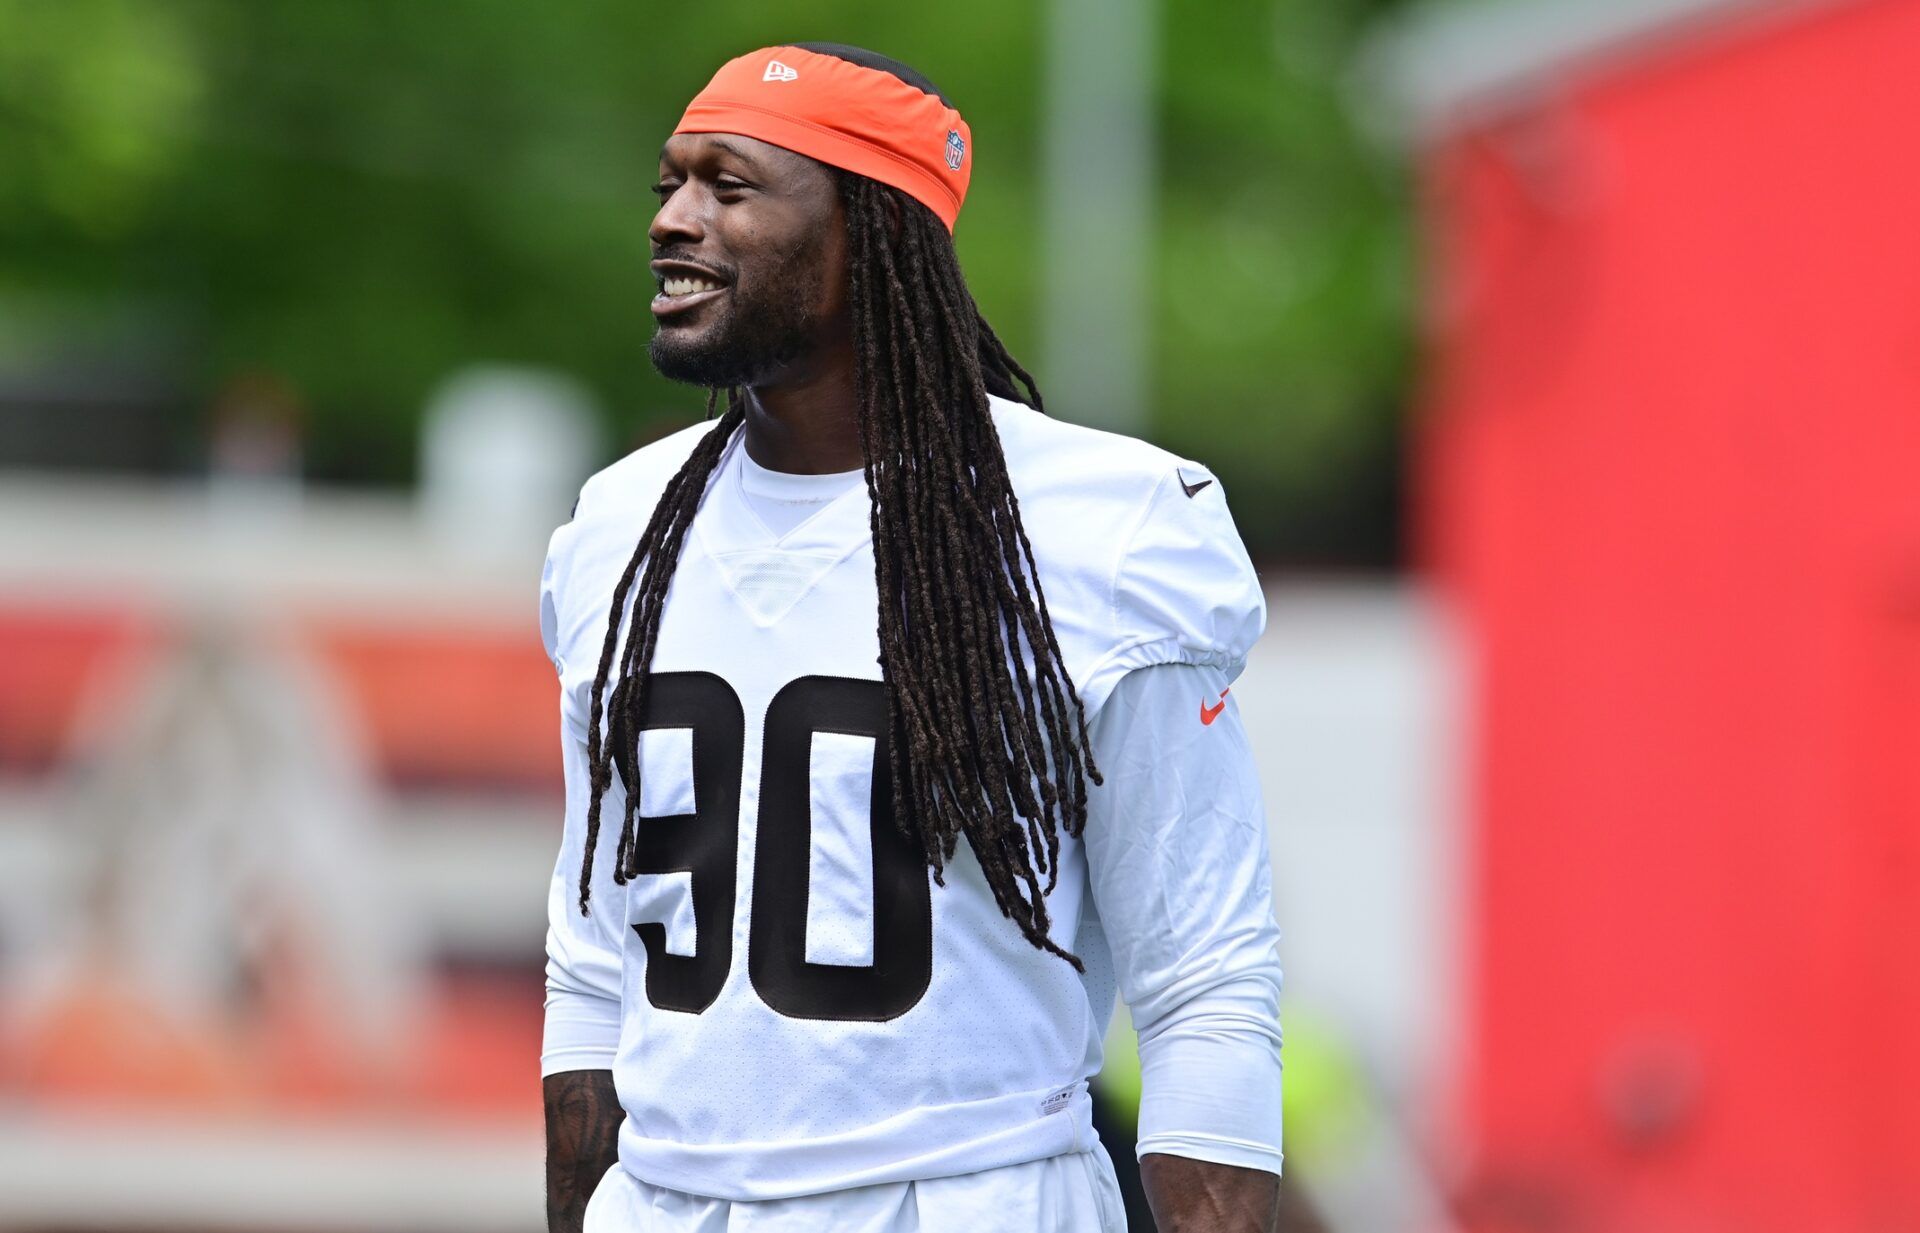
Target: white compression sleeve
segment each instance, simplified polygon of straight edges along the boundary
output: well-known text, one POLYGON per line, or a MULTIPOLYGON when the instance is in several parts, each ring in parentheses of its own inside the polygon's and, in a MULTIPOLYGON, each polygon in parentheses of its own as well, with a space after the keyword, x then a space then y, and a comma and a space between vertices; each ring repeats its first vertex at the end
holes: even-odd
MULTIPOLYGON (((566 797, 562 841, 549 887, 545 1013, 541 1070, 543 1076, 570 1070, 611 1069, 622 1030, 622 963, 618 888, 611 882, 610 844, 601 844, 593 875, 592 916, 582 916, 578 906, 578 884, 583 859, 590 788, 584 734, 563 696, 559 710, 566 797)), ((556 654, 556 561, 551 551, 542 577, 541 630, 547 653, 558 672, 565 667, 556 654)), ((560 544, 566 528, 553 537, 560 544)))
POLYGON ((1096 715, 1090 734, 1105 784, 1093 789, 1085 835, 1093 891, 1113 954, 1117 977, 1138 1029, 1143 1082, 1138 1149, 1280 1173, 1282 1153, 1278 932, 1274 919, 1265 817, 1257 778, 1238 710, 1219 668, 1164 663, 1130 671, 1096 715))
POLYGON ((562 844, 549 887, 546 996, 541 1071, 543 1076, 570 1070, 611 1069, 622 1029, 621 979, 622 963, 616 919, 620 914, 619 888, 612 884, 608 845, 602 843, 595 868, 591 915, 583 916, 578 908, 579 878, 583 856, 588 777, 584 745, 571 730, 563 730, 567 802, 562 844))

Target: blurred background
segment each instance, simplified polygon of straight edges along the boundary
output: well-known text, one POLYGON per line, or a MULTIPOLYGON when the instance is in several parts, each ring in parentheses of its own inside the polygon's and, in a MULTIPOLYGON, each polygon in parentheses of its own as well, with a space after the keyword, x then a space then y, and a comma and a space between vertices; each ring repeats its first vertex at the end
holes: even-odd
MULTIPOLYGON (((533 1230, 542 1223, 538 1061, 544 895, 561 817, 552 684, 533 619, 542 546, 587 472, 699 415, 698 397, 651 374, 646 231, 656 152, 684 103, 726 57, 783 39, 853 41, 924 69, 967 111, 978 159, 958 244, 977 299, 1063 417, 1145 435, 1215 468, 1269 589, 1270 627, 1236 693, 1259 748, 1286 944, 1289 1228, 1358 1233, 1882 1233, 1920 1229, 1920 114, 1920 0, 978 0, 952 9, 843 0, 672 7, 644 0, 0 0, 0 1228, 15 1230, 533 1230)), ((1101 1094, 1122 1141, 1137 1088, 1122 1024, 1101 1094)))

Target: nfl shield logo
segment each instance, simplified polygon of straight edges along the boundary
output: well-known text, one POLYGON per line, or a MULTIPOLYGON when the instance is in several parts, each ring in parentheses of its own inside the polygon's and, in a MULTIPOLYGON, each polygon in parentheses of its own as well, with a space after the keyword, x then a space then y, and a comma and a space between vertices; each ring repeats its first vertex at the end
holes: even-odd
POLYGON ((950 130, 946 140, 945 153, 945 161, 950 169, 957 172, 960 168, 964 159, 966 147, 965 142, 957 130, 950 130))

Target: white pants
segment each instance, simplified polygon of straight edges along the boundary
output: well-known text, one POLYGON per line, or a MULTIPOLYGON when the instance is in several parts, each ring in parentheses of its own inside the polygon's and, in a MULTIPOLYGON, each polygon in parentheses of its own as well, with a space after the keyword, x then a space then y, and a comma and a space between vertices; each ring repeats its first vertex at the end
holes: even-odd
POLYGON ((653 1186, 635 1178, 616 1163, 597 1187, 585 1212, 583 1233, 1091 1233, 1127 1233, 1122 1201, 1111 1161, 1098 1145, 1093 1149, 971 1174, 871 1186, 786 1199, 751 1202, 706 1198, 653 1186))

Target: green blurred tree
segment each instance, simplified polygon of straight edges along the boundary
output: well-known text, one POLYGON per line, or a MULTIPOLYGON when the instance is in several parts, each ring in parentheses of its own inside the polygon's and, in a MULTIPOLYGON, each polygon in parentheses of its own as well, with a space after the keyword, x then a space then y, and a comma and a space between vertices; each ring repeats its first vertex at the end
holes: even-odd
MULTIPOLYGON (((643 353, 650 327, 646 235, 655 152, 685 101, 724 57, 776 40, 835 39, 871 46, 927 69, 967 110, 980 157, 959 244, 978 297, 1019 354, 1034 355, 1040 6, 1016 0, 943 7, 815 0, 805 8, 761 2, 690 9, 628 0, 328 0, 0 0, 0 295, 10 305, 139 304, 185 338, 191 393, 200 405, 236 371, 270 369, 299 390, 310 411, 308 467, 320 479, 394 484, 410 477, 419 411, 441 377, 475 359, 554 365, 586 379, 610 408, 609 439, 621 446, 697 415, 698 397, 655 378, 643 353)), ((1168 0, 1163 15, 1163 177, 1157 269, 1156 436, 1217 468, 1255 551, 1304 559, 1377 563, 1391 554, 1397 413, 1405 390, 1409 270, 1405 194, 1397 168, 1359 139, 1342 106, 1343 67, 1364 21, 1387 0, 1168 0)))

